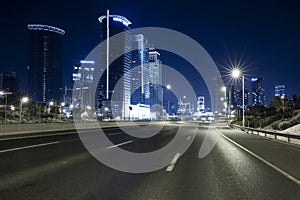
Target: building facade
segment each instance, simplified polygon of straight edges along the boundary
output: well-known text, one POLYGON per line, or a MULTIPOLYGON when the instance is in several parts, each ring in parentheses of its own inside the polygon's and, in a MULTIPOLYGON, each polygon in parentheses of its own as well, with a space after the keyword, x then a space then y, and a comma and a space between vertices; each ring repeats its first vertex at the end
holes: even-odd
MULTIPOLYGON (((158 51, 153 48, 149 48, 149 72, 150 92, 150 98, 149 103, 151 107, 151 112, 154 116, 155 118, 159 119, 161 114, 162 114, 163 94, 162 79, 162 63, 160 59, 160 54, 158 51)), ((169 104, 169 109, 170 107, 170 102, 169 104)), ((170 113, 170 110, 167 111, 170 113)), ((177 108, 176 105, 175 108, 177 108)))
POLYGON ((133 35, 132 42, 132 69, 130 74, 131 76, 131 104, 135 105, 140 103, 141 104, 145 104, 149 105, 150 101, 150 85, 149 80, 150 82, 149 56, 149 52, 148 43, 146 39, 143 34, 139 34, 137 35, 133 35))
POLYGON ((34 24, 28 24, 29 38, 29 52, 28 75, 28 90, 32 98, 37 101, 41 101, 45 102, 52 101, 56 101, 58 104, 62 99, 63 90, 62 83, 62 39, 65 31, 59 28, 51 26, 46 25, 34 24))
MULTIPOLYGON (((131 22, 124 17, 119 15, 109 15, 109 20, 106 14, 98 18, 100 25, 100 43, 106 40, 108 35, 110 37, 119 33, 124 32, 121 40, 118 44, 109 44, 109 59, 110 61, 116 52, 123 51, 120 57, 113 61, 109 66, 109 70, 106 69, 106 66, 100 66, 100 70, 103 74, 101 77, 97 87, 97 100, 104 98, 102 103, 104 108, 107 109, 110 114, 113 114, 114 118, 126 119, 129 115, 130 98, 131 86, 130 74, 129 72, 131 68, 131 55, 130 51, 131 47, 131 42, 132 38, 129 32, 125 32, 126 31, 130 30, 129 24, 130 26, 131 22), (112 102, 112 94, 114 98, 112 102), (108 74, 108 80, 106 79, 108 74), (107 24, 107 20, 108 20, 108 27, 107 24)), ((100 60, 106 60, 107 56, 107 52, 100 52, 100 60)), ((98 101, 98 105, 100 105, 100 101, 98 101)))
POLYGON ((252 91, 252 106, 265 106, 266 99, 265 98, 265 90, 263 86, 263 79, 261 78, 253 78, 251 79, 252 91))
POLYGON ((73 81, 76 81, 77 84, 75 84, 73 90, 75 99, 74 97, 72 100, 72 104, 77 108, 85 109, 87 106, 94 107, 93 103, 94 97, 89 96, 89 91, 92 87, 94 83, 94 81, 95 61, 87 60, 82 60, 78 62, 76 60, 73 65, 73 81))
POLYGON ((276 85, 275 88, 275 95, 273 96, 286 96, 285 85, 276 85))

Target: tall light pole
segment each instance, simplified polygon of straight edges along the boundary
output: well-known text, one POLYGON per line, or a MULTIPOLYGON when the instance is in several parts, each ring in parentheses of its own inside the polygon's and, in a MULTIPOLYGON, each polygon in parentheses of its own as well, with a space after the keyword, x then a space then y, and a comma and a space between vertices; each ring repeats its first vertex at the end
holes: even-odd
MULTIPOLYGON (((164 110, 164 86, 162 89, 162 110, 164 110)), ((168 90, 172 90, 170 89, 172 88, 170 84, 168 84, 167 86, 166 84, 166 89, 168 90)), ((169 111, 169 99, 168 101, 168 113, 169 111)))
POLYGON ((22 105, 23 103, 27 103, 29 100, 29 98, 27 97, 22 97, 20 101, 20 110, 19 121, 21 124, 22 118, 22 105))
POLYGON ((231 73, 232 77, 235 78, 240 78, 241 75, 242 77, 242 125, 244 128, 245 124, 245 98, 244 83, 244 74, 242 74, 242 73, 239 69, 235 68, 237 69, 233 69, 231 73))
MULTIPOLYGON (((171 90, 171 85, 169 84, 166 86, 167 90, 171 90)), ((168 103, 168 115, 170 113, 169 106, 170 108, 169 104, 169 100, 167 101, 168 103)))
POLYGON ((62 102, 60 105, 60 110, 59 115, 60 113, 59 117, 60 115, 60 119, 61 121, 61 116, 63 112, 63 107, 65 106, 65 102, 62 102))

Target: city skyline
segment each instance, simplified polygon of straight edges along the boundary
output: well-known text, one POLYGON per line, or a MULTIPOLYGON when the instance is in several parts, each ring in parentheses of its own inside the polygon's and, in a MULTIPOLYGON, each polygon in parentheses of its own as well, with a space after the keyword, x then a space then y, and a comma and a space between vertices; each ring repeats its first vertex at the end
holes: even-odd
MULTIPOLYGON (((226 7, 229 11, 238 10, 248 13, 249 17, 240 19, 230 12, 226 13, 226 17, 221 19, 220 16, 224 16, 224 11, 211 18, 207 10, 201 13, 195 12, 197 5, 193 8, 185 4, 174 8, 182 13, 187 7, 188 15, 177 15, 171 12, 163 11, 163 7, 168 3, 156 4, 157 15, 151 15, 151 20, 147 17, 149 13, 143 12, 141 7, 133 1, 125 4, 117 1, 112 3, 91 1, 91 3, 83 6, 82 11, 67 17, 63 11, 64 4, 59 4, 55 1, 50 3, 46 1, 43 5, 52 9, 56 9, 58 15, 38 12, 38 8, 42 5, 32 0, 33 4, 25 4, 24 7, 29 9, 20 10, 7 3, 3 8, 8 8, 1 13, 2 17, 1 25, 6 28, 3 32, 2 42, 7 48, 1 49, 2 63, 0 67, 1 71, 15 71, 20 81, 22 90, 27 79, 22 76, 26 71, 28 65, 27 52, 27 38, 26 27, 28 23, 41 23, 60 27, 66 31, 63 43, 63 75, 65 84, 70 83, 72 78, 72 62, 76 59, 84 59, 88 52, 99 43, 99 31, 100 27, 97 18, 110 8, 112 12, 124 15, 133 23, 132 28, 147 26, 160 26, 181 31, 197 40, 208 52, 217 64, 223 65, 229 56, 238 58, 242 55, 248 67, 246 81, 248 81, 253 77, 263 77, 265 83, 267 102, 273 97, 273 87, 279 83, 286 85, 287 95, 300 94, 297 77, 297 73, 291 73, 299 63, 296 54, 300 41, 295 37, 300 30, 294 26, 286 26, 287 22, 296 25, 297 19, 296 6, 288 7, 287 3, 274 3, 270 6, 266 3, 251 2, 243 6, 230 1, 226 7), (12 9, 17 9, 22 19, 16 21, 12 14, 7 11, 12 9), (21 34, 16 42, 11 39, 16 33, 21 34), (256 28, 257 32, 246 33, 246 30, 256 28), (89 9, 89 15, 84 15, 84 9, 89 9), (284 35, 285 43, 277 39, 284 35), (293 44, 289 46, 290 51, 286 51, 287 44, 293 44), (257 21, 258 16, 264 23, 257 21), (194 26, 204 27, 194 29, 194 26), (292 10, 287 11, 287 7, 292 10)), ((177 62, 165 52, 161 52, 164 58, 164 62, 176 69, 189 68, 185 62, 177 62)), ((210 2, 202 5, 201 9, 206 8, 210 11, 218 11, 210 2)), ((82 4, 74 4, 69 6, 76 11, 81 11, 82 4)), ((199 93, 208 96, 205 86, 198 88, 199 93)), ((193 84, 197 83, 199 77, 190 77, 193 84)), ((193 73, 191 69, 186 73, 193 73)), ((224 70, 220 67, 221 72, 224 70)))

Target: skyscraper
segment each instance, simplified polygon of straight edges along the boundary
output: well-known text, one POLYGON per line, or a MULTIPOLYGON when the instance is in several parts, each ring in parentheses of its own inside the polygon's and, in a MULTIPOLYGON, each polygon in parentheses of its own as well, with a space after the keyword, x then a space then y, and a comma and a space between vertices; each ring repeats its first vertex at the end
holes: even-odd
POLYGON ((216 77, 212 79, 214 80, 213 90, 211 95, 212 99, 212 111, 215 112, 222 112, 224 109, 224 100, 222 100, 222 97, 224 97, 224 95, 222 91, 222 89, 224 86, 224 85, 223 81, 221 77, 216 77))
POLYGON ((158 105, 162 105, 163 96, 162 77, 162 64, 160 58, 160 53, 156 50, 154 48, 150 48, 149 51, 149 72, 150 92, 150 99, 151 113, 155 113, 153 114, 158 118, 159 118, 163 108, 158 105))
POLYGON ((91 89, 94 82, 94 73, 93 75, 95 68, 95 61, 89 60, 81 60, 80 62, 76 61, 74 62, 73 71, 73 81, 76 81, 77 85, 76 83, 73 93, 76 94, 73 96, 78 98, 73 98, 72 101, 73 105, 78 108, 84 109, 88 106, 92 106, 94 98, 93 96, 92 98, 88 95, 89 93, 87 92, 91 89))
POLYGON ((149 62, 149 51, 148 44, 146 39, 143 34, 139 34, 137 35, 133 35, 132 46, 133 49, 137 49, 132 51, 132 69, 130 74, 131 76, 131 104, 137 104, 139 103, 144 104, 148 104, 149 106, 150 92, 150 88, 149 83, 150 79, 149 62))
POLYGON ((286 95, 285 86, 286 85, 276 85, 275 88, 275 96, 285 96, 286 95))
POLYGON ((265 91, 263 87, 263 79, 261 78, 253 78, 251 79, 252 85, 252 106, 265 106, 265 91))
POLYGON ((62 99, 62 43, 62 37, 65 33, 65 31, 61 29, 52 26, 36 24, 28 24, 29 36, 29 62, 28 69, 29 73, 28 84, 28 90, 33 99, 37 101, 57 101, 58 104, 62 99))
MULTIPOLYGON (((98 83, 97 92, 98 99, 100 99, 100 94, 103 94, 103 106, 113 113, 114 117, 119 117, 124 120, 129 114, 130 96, 130 76, 129 72, 131 68, 131 53, 126 53, 124 52, 131 48, 131 40, 132 38, 129 33, 124 31, 130 30, 129 26, 131 23, 129 20, 122 16, 118 15, 109 15, 109 19, 107 19, 107 15, 103 15, 98 19, 101 24, 100 29, 100 42, 106 40, 108 36, 110 37, 122 32, 124 32, 122 39, 119 43, 113 45, 109 44, 109 55, 108 59, 111 60, 115 53, 120 51, 120 48, 124 53, 109 65, 109 70, 105 69, 107 66, 100 66, 100 70, 103 74, 98 83), (114 102, 111 102, 112 98, 112 94, 114 94, 114 102), (118 80, 120 82, 117 87, 118 80), (108 80, 106 79, 108 74, 108 80)), ((101 52, 100 59, 106 60, 107 52, 101 52)))

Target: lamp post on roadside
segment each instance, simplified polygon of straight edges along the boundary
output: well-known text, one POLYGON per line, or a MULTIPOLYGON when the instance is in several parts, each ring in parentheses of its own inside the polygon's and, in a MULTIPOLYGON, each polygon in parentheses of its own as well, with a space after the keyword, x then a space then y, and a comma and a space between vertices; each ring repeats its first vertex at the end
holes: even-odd
POLYGON ((59 111, 60 117, 60 121, 61 119, 61 114, 63 113, 63 109, 61 109, 65 106, 65 102, 62 102, 60 105, 60 113, 59 111))
MULTIPOLYGON (((164 87, 162 90, 162 108, 164 111, 164 87)), ((171 88, 172 88, 170 84, 167 84, 166 87, 167 90, 171 90, 171 88)), ((169 114, 169 99, 167 102, 167 108, 168 108, 166 112, 167 113, 168 112, 169 114)))
POLYGON ((244 128, 245 124, 245 97, 244 82, 244 74, 242 74, 241 70, 240 70, 236 68, 232 70, 231 75, 232 77, 236 79, 242 77, 242 125, 244 128))
POLYGON ((21 124, 22 120, 22 107, 23 103, 27 103, 29 100, 29 98, 27 97, 22 97, 20 101, 20 110, 19 121, 21 124))

